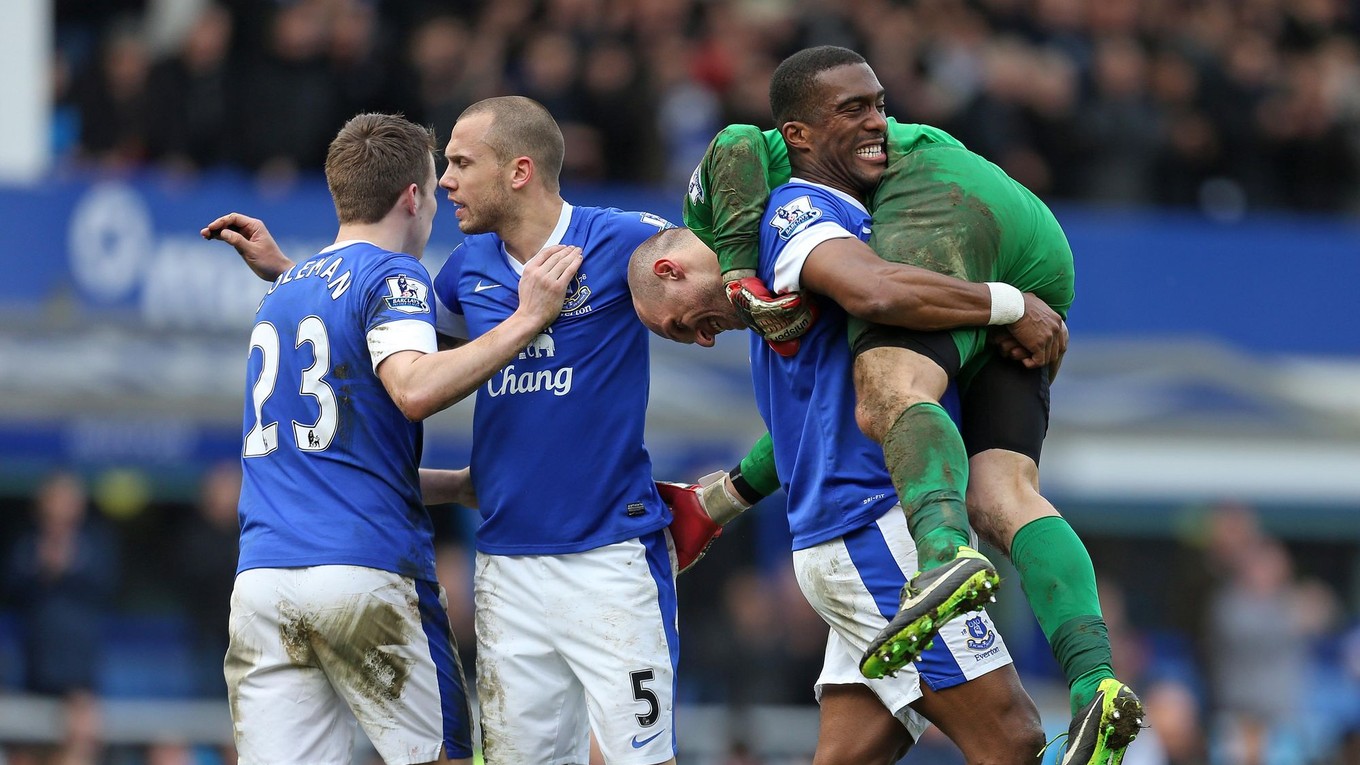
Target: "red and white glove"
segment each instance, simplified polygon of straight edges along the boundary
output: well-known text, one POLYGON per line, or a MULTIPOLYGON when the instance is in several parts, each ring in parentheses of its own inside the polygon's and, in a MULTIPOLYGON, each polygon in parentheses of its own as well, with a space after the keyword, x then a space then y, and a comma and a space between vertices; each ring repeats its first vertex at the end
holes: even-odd
POLYGON ((775 296, 758 277, 745 277, 726 283, 727 295, 744 323, 763 337, 773 350, 783 357, 791 357, 797 354, 800 345, 799 338, 808 331, 818 318, 817 303, 798 292, 775 296))
POLYGON ((722 527, 751 506, 726 488, 727 472, 719 471, 702 477, 696 485, 657 481, 656 486, 663 501, 670 507, 673 517, 670 529, 675 547, 679 572, 685 572, 702 558, 714 541, 721 535, 722 527))

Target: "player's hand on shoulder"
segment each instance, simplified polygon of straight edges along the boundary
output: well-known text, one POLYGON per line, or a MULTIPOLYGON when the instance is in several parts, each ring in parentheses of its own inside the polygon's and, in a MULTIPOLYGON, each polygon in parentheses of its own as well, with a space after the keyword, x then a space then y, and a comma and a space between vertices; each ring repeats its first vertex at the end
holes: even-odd
POLYGON ((563 245, 551 245, 541 250, 525 264, 525 269, 519 285, 520 311, 537 320, 545 327, 558 317, 561 311, 566 292, 582 261, 582 251, 580 247, 563 245))
POLYGON ((1025 311, 1021 319, 1005 327, 1022 351, 1015 348, 1003 349, 1008 357, 1021 361, 1027 368, 1037 368, 1050 365, 1066 352, 1068 341, 1068 330, 1061 316, 1043 301, 1031 293, 1024 293, 1025 311))
POLYGON ((218 218, 199 231, 204 239, 217 239, 227 243, 235 249, 248 267, 261 279, 271 282, 293 265, 278 246, 262 220, 233 212, 218 218))
POLYGON ((800 344, 799 338, 807 332, 815 322, 818 316, 815 302, 799 291, 777 296, 771 293, 762 280, 753 275, 727 282, 726 292, 744 324, 762 336, 773 349, 782 356, 789 357, 796 355, 800 344))

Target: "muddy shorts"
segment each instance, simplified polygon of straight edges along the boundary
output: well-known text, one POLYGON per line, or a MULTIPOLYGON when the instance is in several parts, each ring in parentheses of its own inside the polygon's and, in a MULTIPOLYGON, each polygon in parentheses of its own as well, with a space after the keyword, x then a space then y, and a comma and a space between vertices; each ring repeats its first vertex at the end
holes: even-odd
POLYGON ((676 754, 673 712, 678 645, 674 553, 668 530, 663 529, 637 538, 579 553, 555 555, 496 555, 478 552, 474 579, 477 646, 477 688, 482 724, 484 757, 487 765, 587 763, 589 731, 593 730, 607 762, 613 765, 643 765, 665 761, 676 754))
POLYGON ((288 763, 351 763, 356 719, 387 765, 409 765, 437 760, 442 747, 453 758, 471 757, 471 717, 447 615, 444 592, 438 584, 365 567, 339 566, 246 570, 237 576, 231 602, 230 641, 225 668, 236 745, 241 765, 288 763))
POLYGON ((858 666, 864 650, 898 611, 900 589, 917 570, 916 553, 901 506, 897 504, 877 520, 840 537, 793 553, 795 576, 809 604, 830 627, 824 664, 816 689, 819 701, 826 685, 862 684, 871 689, 917 740, 928 723, 908 705, 922 697, 921 682, 936 691, 962 684, 1012 663, 1009 652, 988 616, 982 611, 972 612, 946 624, 932 646, 916 661, 892 676, 872 681, 861 676, 858 666))

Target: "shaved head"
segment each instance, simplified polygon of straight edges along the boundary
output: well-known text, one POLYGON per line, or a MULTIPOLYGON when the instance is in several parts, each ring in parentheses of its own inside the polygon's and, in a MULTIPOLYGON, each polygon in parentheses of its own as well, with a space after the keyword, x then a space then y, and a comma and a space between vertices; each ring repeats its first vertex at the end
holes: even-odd
POLYGON ((635 304, 654 305, 664 299, 664 283, 654 272, 655 263, 664 258, 676 259, 677 255, 701 242, 693 232, 686 228, 675 227, 662 230, 645 240, 636 248, 631 257, 628 272, 628 284, 635 304))
POLYGON ((485 99, 470 106, 460 115, 459 119, 485 114, 491 117, 490 127, 484 139, 502 163, 525 155, 532 160, 545 186, 553 192, 560 189, 559 179, 565 155, 563 135, 559 126, 546 108, 538 102, 524 96, 505 96, 485 99))
POLYGON ((636 248, 629 262, 628 281, 635 309, 643 323, 654 333, 673 341, 711 346, 719 333, 744 327, 725 293, 717 257, 691 230, 683 228, 670 228, 654 234, 636 248))

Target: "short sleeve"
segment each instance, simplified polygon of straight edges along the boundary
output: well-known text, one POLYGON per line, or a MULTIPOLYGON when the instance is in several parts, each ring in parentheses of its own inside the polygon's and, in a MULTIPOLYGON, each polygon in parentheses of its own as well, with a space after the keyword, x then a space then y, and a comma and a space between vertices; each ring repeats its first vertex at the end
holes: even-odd
POLYGON ((423 265, 413 258, 403 256, 388 260, 372 274, 364 319, 367 342, 374 371, 387 356, 403 351, 412 350, 424 353, 432 353, 437 349, 429 276, 423 265))
POLYGON ((799 291, 801 287, 801 272, 808 256, 819 244, 833 239, 858 238, 835 219, 834 208, 816 195, 804 194, 791 199, 773 199, 766 215, 768 225, 773 228, 774 253, 773 278, 770 287, 777 294, 799 291))
POLYGON ((464 247, 461 243, 451 254, 434 279, 433 290, 433 308, 435 312, 435 328, 438 333, 457 340, 465 340, 470 339, 466 321, 458 296, 457 289, 466 255, 464 247))

